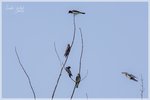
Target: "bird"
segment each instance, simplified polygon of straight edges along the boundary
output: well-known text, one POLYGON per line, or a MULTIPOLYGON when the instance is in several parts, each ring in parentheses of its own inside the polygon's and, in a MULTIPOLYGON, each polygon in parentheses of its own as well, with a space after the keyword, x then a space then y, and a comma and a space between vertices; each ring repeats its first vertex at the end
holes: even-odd
POLYGON ((81 80, 80 74, 78 73, 76 77, 76 84, 75 85, 77 89, 78 87, 78 86, 81 80))
POLYGON ((71 79, 71 76, 73 76, 70 69, 72 67, 69 66, 65 68, 65 69, 71 79))
POLYGON ((70 44, 68 44, 64 55, 66 57, 69 55, 71 48, 70 44))
POLYGON ((85 12, 83 12, 76 10, 70 10, 67 12, 75 15, 80 14, 85 14, 85 12))
POLYGON ((122 72, 122 74, 126 74, 124 75, 131 80, 138 82, 137 77, 136 77, 133 75, 126 72, 122 72))

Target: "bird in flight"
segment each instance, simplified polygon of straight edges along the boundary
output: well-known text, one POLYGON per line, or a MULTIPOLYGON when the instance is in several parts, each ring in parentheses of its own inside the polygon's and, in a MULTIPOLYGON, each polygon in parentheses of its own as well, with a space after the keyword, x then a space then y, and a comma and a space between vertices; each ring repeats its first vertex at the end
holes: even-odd
POLYGON ((83 12, 76 10, 69 10, 68 14, 69 13, 74 14, 74 15, 81 14, 85 14, 85 12, 83 12))
POLYGON ((70 44, 68 44, 64 55, 66 57, 69 55, 71 48, 70 44))
POLYGON ((78 88, 78 86, 81 80, 80 74, 78 72, 78 75, 76 77, 76 88, 78 88))
POLYGON ((122 74, 126 74, 124 75, 131 80, 138 82, 137 77, 136 77, 133 75, 126 72, 122 72, 122 74))
POLYGON ((69 66, 65 68, 65 69, 71 79, 71 76, 73 76, 70 69, 72 67, 69 66))

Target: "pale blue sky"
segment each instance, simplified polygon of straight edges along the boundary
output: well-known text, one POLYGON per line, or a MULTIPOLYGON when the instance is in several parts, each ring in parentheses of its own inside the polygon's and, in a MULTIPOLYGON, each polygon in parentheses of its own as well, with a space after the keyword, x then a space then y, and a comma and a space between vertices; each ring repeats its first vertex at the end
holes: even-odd
MULTIPOLYGON (((55 53, 53 44, 56 42, 57 48, 61 58, 64 62, 64 53, 67 43, 71 43, 73 32, 73 28, 72 15, 68 14, 68 10, 75 9, 86 12, 86 14, 76 16, 77 29, 81 27, 83 32, 84 44, 84 52, 83 57, 81 77, 85 76, 88 69, 88 77, 80 83, 79 87, 76 91, 74 97, 81 98, 85 98, 87 93, 89 98, 140 98, 140 84, 127 79, 121 72, 126 71, 133 74, 139 78, 142 73, 144 80, 144 97, 148 97, 148 3, 144 2, 135 3, 116 3, 118 2, 111 3, 109 2, 105 3, 99 2, 91 3, 93 2, 73 3, 65 3, 67 2, 59 3, 50 2, 40 3, 6 3, 8 2, 2 4, 2 24, 3 60, 3 81, 2 92, 4 98, 33 97, 33 96, 26 77, 21 68, 16 57, 14 49, 16 45, 22 63, 30 76, 36 93, 37 97, 42 98, 46 98, 51 97, 60 69, 59 62, 55 53), (22 12, 16 12, 19 6, 23 8, 22 12)), ((64 70, 55 96, 56 98, 65 98, 70 97, 74 84, 68 77, 68 76, 64 70)), ((76 40, 69 59, 67 65, 72 66, 73 77, 75 77, 78 71, 78 67, 81 45, 79 30, 77 30, 76 40)))

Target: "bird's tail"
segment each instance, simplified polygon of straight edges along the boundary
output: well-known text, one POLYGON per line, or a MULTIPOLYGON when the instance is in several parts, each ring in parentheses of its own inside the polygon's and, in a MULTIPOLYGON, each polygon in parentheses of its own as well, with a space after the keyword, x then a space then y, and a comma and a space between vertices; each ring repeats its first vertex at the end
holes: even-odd
POLYGON ((81 12, 81 14, 86 14, 83 12, 81 12))
POLYGON ((131 79, 133 80, 137 82, 138 82, 138 80, 134 78, 131 79))
POLYGON ((78 84, 76 82, 76 88, 78 88, 78 84))
POLYGON ((70 79, 71 77, 72 76, 74 75, 70 74, 69 74, 70 79))

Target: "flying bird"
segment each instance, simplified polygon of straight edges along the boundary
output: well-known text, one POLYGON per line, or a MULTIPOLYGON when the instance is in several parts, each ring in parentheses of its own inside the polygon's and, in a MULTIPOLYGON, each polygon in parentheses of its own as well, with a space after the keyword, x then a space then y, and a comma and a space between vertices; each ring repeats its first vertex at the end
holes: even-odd
POLYGON ((65 69, 71 79, 71 76, 73 76, 70 69, 72 67, 69 66, 65 68, 65 69))
POLYGON ((138 82, 137 77, 136 77, 133 75, 126 72, 122 72, 122 74, 126 74, 124 75, 131 80, 138 82))
POLYGON ((69 55, 71 48, 70 44, 68 44, 64 55, 66 57, 69 55))
POLYGON ((81 14, 85 14, 85 12, 81 12, 77 10, 69 10, 68 14, 69 13, 74 14, 74 15, 81 14))
POLYGON ((80 74, 78 72, 78 75, 76 77, 76 88, 78 88, 78 86, 81 80, 80 74))

